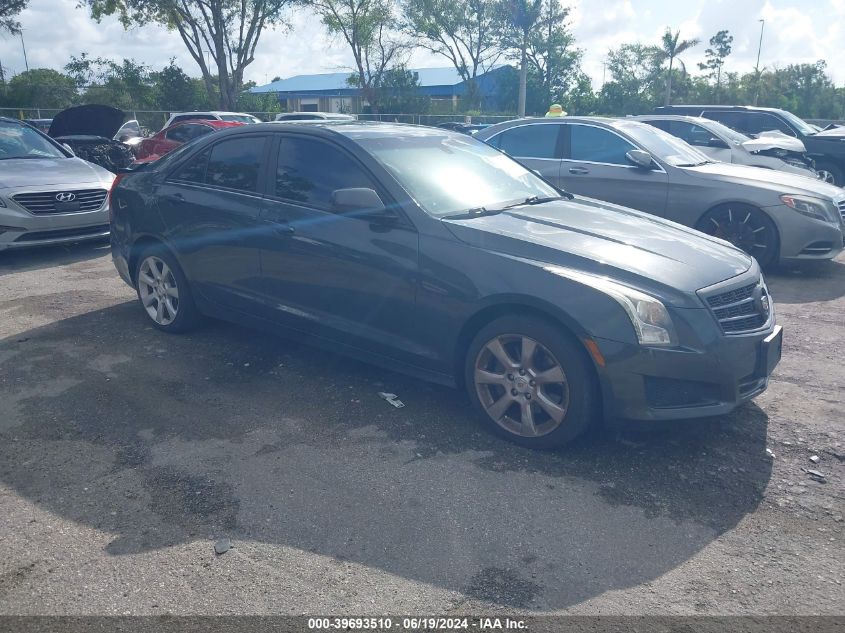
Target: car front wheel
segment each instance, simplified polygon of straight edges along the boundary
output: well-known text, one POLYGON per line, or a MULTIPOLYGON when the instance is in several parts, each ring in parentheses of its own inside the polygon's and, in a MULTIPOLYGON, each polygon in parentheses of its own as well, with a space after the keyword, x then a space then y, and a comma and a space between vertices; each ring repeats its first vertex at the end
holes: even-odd
POLYGON ((143 308, 155 327, 168 332, 182 332, 194 327, 199 319, 199 313, 192 299, 187 280, 173 255, 163 248, 153 247, 144 251, 139 258, 136 274, 136 281, 138 296, 143 308))
POLYGON ((588 427, 594 414, 596 399, 591 370, 583 352, 568 334, 550 322, 530 316, 513 315, 497 319, 480 330, 469 347, 466 360, 465 380, 470 399, 494 432, 516 443, 532 448, 555 448, 572 441, 588 427))
POLYGON ((777 262, 779 255, 779 242, 777 228, 769 217, 762 211, 750 205, 737 203, 721 205, 710 210, 700 219, 695 228, 700 231, 727 241, 753 256, 763 268, 771 267, 777 262))

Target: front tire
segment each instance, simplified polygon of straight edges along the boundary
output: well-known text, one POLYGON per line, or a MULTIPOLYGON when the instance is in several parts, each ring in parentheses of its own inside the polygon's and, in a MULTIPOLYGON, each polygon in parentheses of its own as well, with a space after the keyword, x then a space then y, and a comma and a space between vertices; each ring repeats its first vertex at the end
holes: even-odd
POLYGON ((829 162, 824 161, 816 163, 816 171, 825 182, 841 187, 845 186, 845 175, 843 175, 843 170, 838 166, 829 162))
POLYGON ((747 204, 723 204, 706 212, 696 225, 696 229, 707 234, 727 241, 754 257, 763 269, 773 267, 779 257, 779 235, 774 223, 762 210, 747 204))
POLYGON ((187 280, 174 256, 163 247, 151 247, 144 250, 139 257, 135 276, 138 298, 145 312, 155 327, 163 331, 173 333, 185 332, 196 326, 200 319, 200 315, 194 303, 187 280))
POLYGON ((498 318, 480 330, 469 346, 465 362, 465 382, 470 399, 491 430, 512 442, 534 449, 551 449, 567 444, 586 430, 594 416, 597 400, 592 372, 584 353, 573 339, 558 326, 539 318, 526 315, 514 315, 498 318))

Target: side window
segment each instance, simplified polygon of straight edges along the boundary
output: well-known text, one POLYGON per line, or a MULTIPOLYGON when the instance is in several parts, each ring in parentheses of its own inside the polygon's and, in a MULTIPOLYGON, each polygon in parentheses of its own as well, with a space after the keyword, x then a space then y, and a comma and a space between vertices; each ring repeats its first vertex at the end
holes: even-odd
POLYGON ((248 136, 229 139, 220 142, 212 147, 206 171, 205 184, 249 192, 257 192, 258 177, 261 159, 264 149, 265 137, 248 136))
POLYGON ((670 121, 660 120, 649 120, 645 122, 652 126, 667 132, 670 132, 670 121))
POLYGON ((275 195, 284 199, 300 202, 326 210, 331 209, 331 197, 333 192, 338 189, 359 187, 376 189, 372 181, 361 166, 339 149, 327 143, 308 138, 291 136, 282 138, 279 148, 275 178, 275 195))
POLYGON ((206 151, 197 156, 192 158, 174 173, 172 180, 176 180, 198 184, 203 184, 205 180, 206 169, 210 152, 206 151))
POLYGON ((791 136, 795 136, 795 134, 787 124, 777 117, 767 113, 750 113, 749 129, 750 133, 757 134, 768 131, 779 131, 791 136))
POLYGON ((184 143, 190 140, 189 129, 192 126, 186 125, 180 125, 169 130, 165 135, 168 140, 184 143))
POLYGON ((708 147, 711 139, 714 135, 704 128, 699 125, 681 121, 671 121, 668 130, 671 134, 682 139, 691 145, 702 147, 708 147))
POLYGON ((570 155, 572 160, 576 160, 630 166, 629 162, 625 156, 627 152, 637 148, 616 134, 602 128, 592 126, 576 124, 570 124, 571 134, 571 148, 570 155))
POLYGON ((701 116, 720 122, 728 127, 744 133, 749 132, 748 127, 749 122, 744 112, 734 111, 704 111, 701 116))
POLYGON ((556 148, 561 126, 554 124, 535 124, 533 125, 524 125, 507 129, 491 140, 491 144, 514 157, 521 158, 530 158, 553 159, 557 157, 556 148))

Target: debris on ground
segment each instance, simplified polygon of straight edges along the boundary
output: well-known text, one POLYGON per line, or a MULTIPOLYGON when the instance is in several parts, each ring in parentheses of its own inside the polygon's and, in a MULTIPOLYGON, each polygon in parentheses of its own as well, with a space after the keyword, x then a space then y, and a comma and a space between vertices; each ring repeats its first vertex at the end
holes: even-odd
POLYGON ((228 551, 233 547, 230 540, 226 538, 217 541, 214 545, 214 550, 216 555, 221 555, 228 551))
POLYGON ((826 479, 825 475, 821 472, 817 470, 809 469, 802 469, 813 479, 821 483, 826 483, 826 479))
POLYGON ((396 394, 384 392, 378 392, 378 396, 380 397, 396 408, 402 408, 406 405, 400 400, 396 394))
POLYGON ((775 458, 775 455, 771 449, 767 448, 766 449, 766 454, 773 459, 775 458))
POLYGON ((812 455, 809 459, 812 463, 817 464, 820 462, 820 457, 817 455, 812 455))

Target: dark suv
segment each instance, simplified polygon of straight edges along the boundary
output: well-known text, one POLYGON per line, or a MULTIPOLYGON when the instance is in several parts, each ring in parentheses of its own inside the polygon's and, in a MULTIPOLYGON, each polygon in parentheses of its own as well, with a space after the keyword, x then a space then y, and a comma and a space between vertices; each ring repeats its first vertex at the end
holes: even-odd
POLYGON ((754 137, 768 131, 778 131, 797 138, 803 142, 809 155, 815 162, 816 170, 825 181, 841 186, 845 186, 845 127, 835 127, 831 129, 821 130, 809 124, 790 112, 778 109, 748 106, 673 105, 654 108, 655 113, 698 116, 717 121, 727 126, 754 137))

